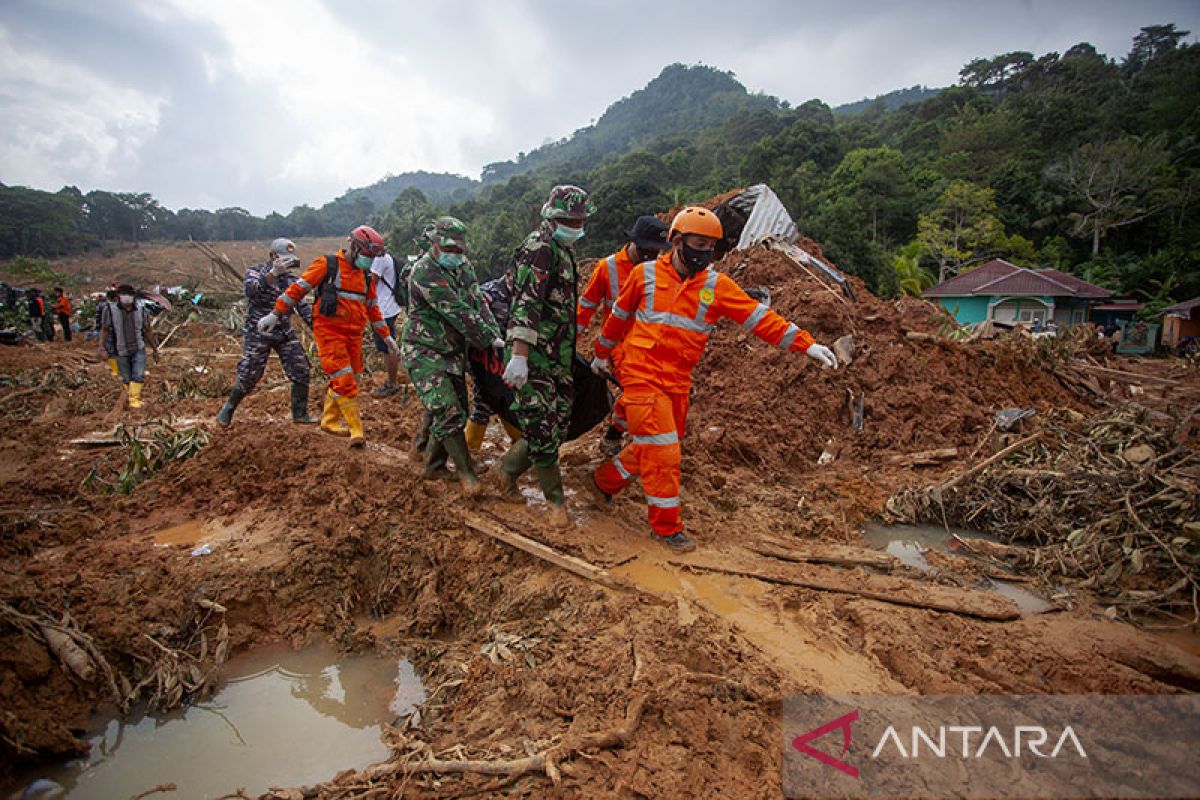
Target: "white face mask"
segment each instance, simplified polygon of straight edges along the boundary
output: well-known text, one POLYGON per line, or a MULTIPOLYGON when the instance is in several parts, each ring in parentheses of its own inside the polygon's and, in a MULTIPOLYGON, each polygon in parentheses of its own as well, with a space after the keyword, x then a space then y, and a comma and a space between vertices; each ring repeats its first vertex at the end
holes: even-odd
POLYGON ((119 302, 123 305, 129 306, 133 304, 134 300, 133 296, 132 295, 119 295, 119 302))

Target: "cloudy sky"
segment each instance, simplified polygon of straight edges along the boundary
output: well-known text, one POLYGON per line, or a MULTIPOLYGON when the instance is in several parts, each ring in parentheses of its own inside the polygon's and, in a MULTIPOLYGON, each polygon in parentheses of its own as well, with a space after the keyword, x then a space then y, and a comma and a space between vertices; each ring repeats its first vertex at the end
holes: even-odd
POLYGON ((953 84, 962 65, 971 58, 1024 49, 1040 54, 1086 40, 1111 57, 1123 57, 1140 26, 1171 22, 1200 35, 1200 4, 1192 0, 998 0, 980 4, 951 0, 893 1, 737 0, 551 2, 539 0, 423 0, 0 0, 0 183, 55 190, 66 184, 117 191, 150 191, 168 208, 241 206, 259 214, 327 201, 351 186, 367 185, 387 174, 422 169, 478 176, 481 166, 567 134, 597 118, 611 102, 641 87, 670 62, 702 63, 733 71, 746 86, 798 104, 815 97, 834 105, 917 84, 953 84))

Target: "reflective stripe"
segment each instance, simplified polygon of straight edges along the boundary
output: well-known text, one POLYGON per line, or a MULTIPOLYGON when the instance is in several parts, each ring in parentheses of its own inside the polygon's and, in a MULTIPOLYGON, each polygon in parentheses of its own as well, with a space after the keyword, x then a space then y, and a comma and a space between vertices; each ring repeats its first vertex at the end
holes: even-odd
POLYGON ((698 322, 694 319, 684 317, 671 313, 658 311, 638 310, 636 316, 638 321, 647 323, 665 325, 708 335, 713 329, 714 325, 704 322, 698 322))
POLYGON ((629 480, 633 477, 622 464, 618 456, 613 458, 612 464, 624 480, 629 480))
POLYGON ((646 495, 647 505, 660 508, 676 508, 680 507, 680 500, 679 496, 669 497, 658 497, 646 495))
POLYGON ((307 281, 302 278, 296 279, 296 284, 302 287, 306 292, 311 291, 313 287, 307 281))
POLYGON ((699 303, 697 313, 694 319, 697 323, 704 323, 708 311, 712 301, 715 300, 715 290, 718 280, 718 273, 710 268, 706 270, 708 274, 703 288, 700 294, 701 299, 699 303), (712 300, 707 301, 703 300, 705 289, 712 293, 712 300))
POLYGON ((764 304, 760 303, 757 307, 742 325, 747 331, 752 331, 765 316, 770 308, 764 304))
POLYGON ((788 350, 796 338, 800 329, 794 323, 790 323, 783 336, 779 344, 780 348, 788 350))
POLYGON ((352 373, 352 368, 348 366, 331 373, 327 373, 327 377, 332 380, 345 375, 352 373))
POLYGON ((680 442, 677 431, 671 431, 673 432, 645 435, 635 435, 631 438, 634 444, 647 445, 670 445, 680 442))
POLYGON ((644 286, 645 308, 648 310, 653 310, 656 287, 656 262, 652 261, 645 263, 644 274, 644 286))
POLYGON ((592 301, 586 298, 580 298, 579 302, 582 307, 590 309, 597 309, 599 304, 592 301))
POLYGON ((606 260, 609 285, 609 297, 614 303, 619 294, 618 275, 616 265, 616 255, 610 255, 606 260))
POLYGON ((294 306, 297 301, 285 292, 280 295, 279 298, 286 306, 290 307, 294 306))
POLYGON ((366 305, 369 307, 375 306, 376 308, 378 305, 378 301, 375 299, 370 299, 366 301, 366 305))
POLYGON ((616 348, 616 343, 613 341, 606 338, 601 335, 597 337, 597 342, 610 349, 616 348))
POLYGON ((351 300, 364 301, 367 296, 365 293, 361 293, 338 289, 336 293, 338 297, 351 300))
POLYGON ((614 305, 612 308, 612 314, 618 319, 624 321, 629 319, 632 313, 632 312, 625 310, 618 305, 614 305))
POLYGON ((620 415, 614 415, 612 421, 612 425, 619 430, 625 433, 628 433, 628 426, 625 420, 620 415))

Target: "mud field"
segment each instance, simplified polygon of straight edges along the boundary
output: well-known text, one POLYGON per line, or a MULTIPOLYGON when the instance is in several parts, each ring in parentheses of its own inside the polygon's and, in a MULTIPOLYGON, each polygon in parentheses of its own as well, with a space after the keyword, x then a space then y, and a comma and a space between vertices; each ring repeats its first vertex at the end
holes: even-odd
MULTIPOLYGON (((881 301, 856 282, 858 302, 847 303, 774 252, 732 253, 719 265, 745 286, 769 286, 774 308, 825 342, 853 333, 854 363, 835 374, 770 347, 727 323, 719 327, 696 374, 683 467, 684 523, 700 549, 678 557, 648 538, 642 496, 636 485, 605 511, 590 505, 585 481, 600 459, 597 430, 563 449, 573 528, 562 533, 543 526, 540 496, 529 477, 524 508, 488 496, 465 503, 456 483, 424 481, 409 443, 420 411, 414 397, 362 398, 366 451, 289 421, 286 382, 275 361, 228 431, 211 422, 231 382, 240 343, 230 331, 199 319, 180 327, 149 371, 141 414, 118 409, 119 387, 88 341, 0 348, 0 479, 0 787, 37 765, 80 754, 87 720, 104 705, 169 707, 202 699, 216 687, 224 660, 269 644, 327 642, 347 653, 376 652, 409 658, 427 689, 420 711, 383 728, 391 758, 365 770, 328 775, 325 783, 274 790, 263 797, 779 797, 782 699, 789 693, 1162 693, 1200 689, 1195 627, 1166 636, 1114 619, 1082 584, 1028 585, 1049 599, 1046 613, 1026 614, 996 593, 979 590, 980 562, 955 555, 936 558, 937 571, 922 572, 869 548, 860 531, 899 490, 935 485, 994 453, 993 414, 1007 407, 1037 408, 1026 433, 1065 409, 1080 420, 1101 411, 1001 343, 940 340, 938 315, 924 301, 881 301), (488 530, 520 534, 603 571, 591 580, 496 540, 488 530), (115 491, 130 463, 130 436, 173 456, 125 494, 115 491), (906 466, 904 455, 950 448, 957 454, 930 466, 906 466), (862 429, 851 426, 858 397, 862 397, 862 429)), ((508 441, 493 424, 481 456, 493 465, 508 441)), ((317 377, 309 411, 324 389, 317 377)))

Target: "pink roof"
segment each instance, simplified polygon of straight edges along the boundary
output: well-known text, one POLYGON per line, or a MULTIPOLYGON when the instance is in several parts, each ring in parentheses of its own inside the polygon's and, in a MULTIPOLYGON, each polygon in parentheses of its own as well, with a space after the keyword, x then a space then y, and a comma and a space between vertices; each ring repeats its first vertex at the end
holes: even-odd
POLYGON ((980 296, 1062 296, 1086 299, 1111 297, 1113 293, 1074 276, 1052 269, 1033 270, 1022 268, 1001 259, 995 259, 976 268, 947 280, 925 291, 925 297, 980 296))
POLYGON ((1181 314, 1185 312, 1191 312, 1200 307, 1200 297, 1176 304, 1164 309, 1164 313, 1176 313, 1181 314))

